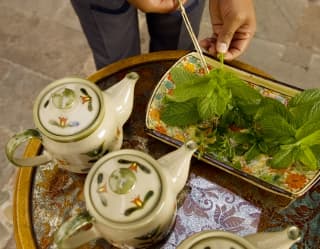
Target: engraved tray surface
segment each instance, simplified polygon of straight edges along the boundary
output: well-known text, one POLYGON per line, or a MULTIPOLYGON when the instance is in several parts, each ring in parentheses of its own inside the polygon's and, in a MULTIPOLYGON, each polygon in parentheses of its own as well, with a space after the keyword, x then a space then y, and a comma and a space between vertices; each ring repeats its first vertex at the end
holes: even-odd
MULTIPOLYGON (((240 168, 235 168, 224 163, 218 160, 212 155, 205 153, 201 159, 208 163, 218 167, 230 173, 240 177, 258 186, 281 195, 287 196, 293 198, 304 194, 318 179, 320 174, 319 170, 306 170, 292 166, 287 169, 273 169, 266 164, 266 157, 262 156, 260 158, 249 163, 242 163, 240 168)), ((149 133, 160 140, 176 146, 187 140, 192 139, 194 130, 192 126, 184 128, 174 127, 168 126, 161 120, 160 111, 163 107, 163 99, 166 95, 171 94, 174 86, 170 72, 173 67, 180 67, 190 72, 198 74, 203 74, 203 69, 198 55, 194 52, 183 57, 170 68, 158 83, 148 104, 146 119, 146 126, 149 133)), ((278 83, 238 69, 225 64, 224 70, 228 70, 234 73, 243 80, 250 86, 257 90, 261 95, 275 99, 284 104, 286 104, 290 98, 301 90, 290 86, 278 83)), ((209 68, 217 68, 221 66, 218 61, 206 57, 209 68)))
MULTIPOLYGON (((216 229, 233 232, 241 236, 260 231, 270 231, 283 229, 289 225, 297 225, 302 231, 304 239, 292 248, 320 248, 320 242, 318 230, 320 223, 320 184, 316 184, 304 195, 293 201, 292 200, 257 187, 238 177, 194 158, 191 163, 190 176, 186 186, 179 196, 178 211, 174 228, 166 240, 152 248, 175 248, 182 240, 198 231, 216 229)), ((83 190, 85 176, 64 171, 53 164, 46 164, 33 169, 20 169, 16 186, 15 207, 14 219, 17 248, 31 249, 40 248, 57 248, 53 243, 53 234, 65 219, 85 209, 83 190), (30 189, 25 188, 30 185, 30 189)), ((134 71, 138 72, 141 76, 136 86, 134 108, 133 113, 124 128, 124 141, 123 148, 132 148, 146 152, 157 158, 175 149, 144 132, 145 124, 146 107, 156 85, 165 73, 185 52, 162 52, 137 57, 132 60, 124 60, 92 75, 89 79, 97 83, 101 89, 105 89, 121 79, 127 72, 134 71)), ((108 243, 101 239, 82 246, 81 248, 112 248, 108 243)))

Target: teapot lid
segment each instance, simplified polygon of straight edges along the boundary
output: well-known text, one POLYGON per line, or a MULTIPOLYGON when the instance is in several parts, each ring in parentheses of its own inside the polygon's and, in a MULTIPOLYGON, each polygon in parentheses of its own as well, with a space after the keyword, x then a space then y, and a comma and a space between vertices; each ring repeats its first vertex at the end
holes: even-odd
POLYGON ((144 218, 153 212, 159 204, 163 191, 163 179, 165 179, 162 172, 159 172, 155 166, 157 163, 151 156, 139 151, 127 149, 123 149, 110 153, 98 160, 89 173, 86 180, 85 187, 86 204, 89 211, 96 214, 104 220, 116 223, 129 223, 138 221, 144 218), (89 196, 90 200, 87 199, 89 196))
POLYGON ((252 244, 242 237, 229 232, 209 230, 210 231, 203 231, 195 234, 183 241, 176 249, 204 249, 208 248, 214 249, 212 248, 227 249, 255 249, 252 244))
POLYGON ((102 120, 104 113, 103 97, 99 88, 93 82, 78 78, 63 78, 48 85, 38 96, 35 102, 33 112, 34 120, 37 127, 45 136, 57 141, 76 141, 87 136, 95 130, 102 120))

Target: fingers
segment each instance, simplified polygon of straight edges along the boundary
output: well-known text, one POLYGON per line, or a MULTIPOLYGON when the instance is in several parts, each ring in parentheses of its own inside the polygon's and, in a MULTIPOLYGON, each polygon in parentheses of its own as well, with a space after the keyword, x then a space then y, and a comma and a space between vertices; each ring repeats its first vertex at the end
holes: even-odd
POLYGON ((251 40, 252 36, 249 35, 251 34, 245 33, 236 33, 229 47, 228 51, 225 56, 225 60, 232 60, 238 57, 245 51, 249 44, 251 40))
POLYGON ((228 50, 235 33, 239 27, 239 24, 241 24, 241 22, 239 18, 226 18, 224 23, 219 33, 218 34, 216 48, 219 53, 227 53, 228 50))
POLYGON ((205 50, 211 55, 215 55, 217 54, 216 47, 216 39, 213 37, 209 37, 211 38, 206 38, 200 41, 199 43, 201 47, 205 50))
MULTIPOLYGON (((227 61, 233 60, 242 54, 248 46, 250 42, 252 37, 249 33, 245 32, 237 32, 239 31, 235 32, 230 44, 226 51, 222 53, 224 53, 224 59, 227 61)), ((213 37, 203 39, 199 42, 201 47, 205 50, 211 55, 215 56, 219 53, 221 53, 221 47, 219 51, 218 48, 218 44, 217 40, 216 35, 211 36, 213 37)), ((225 48, 222 48, 222 51, 224 51, 225 48)))
POLYGON ((217 55, 217 53, 221 53, 225 54, 225 60, 231 60, 242 54, 248 46, 255 32, 256 25, 255 12, 252 0, 210 0, 209 8, 212 26, 212 30, 215 36, 213 38, 201 40, 201 45, 212 55, 217 55))

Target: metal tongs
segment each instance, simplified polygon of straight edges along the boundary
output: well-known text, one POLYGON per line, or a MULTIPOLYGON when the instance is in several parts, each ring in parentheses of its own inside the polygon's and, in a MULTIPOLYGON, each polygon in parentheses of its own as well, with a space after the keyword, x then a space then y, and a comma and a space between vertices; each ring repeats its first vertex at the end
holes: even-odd
POLYGON ((183 0, 178 0, 182 16, 188 32, 190 36, 194 46, 199 56, 200 61, 206 73, 209 73, 209 70, 206 62, 202 51, 197 39, 195 35, 189 20, 183 4, 182 1, 183 0))

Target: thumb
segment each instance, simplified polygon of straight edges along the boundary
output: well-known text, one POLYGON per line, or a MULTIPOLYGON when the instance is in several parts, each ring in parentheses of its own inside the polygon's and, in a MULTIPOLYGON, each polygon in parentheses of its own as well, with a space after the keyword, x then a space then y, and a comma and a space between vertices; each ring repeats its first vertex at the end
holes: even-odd
POLYGON ((217 40, 216 49, 218 53, 226 53, 228 50, 231 42, 235 33, 238 28, 237 22, 234 21, 230 19, 227 19, 221 28, 221 29, 218 35, 217 40))

